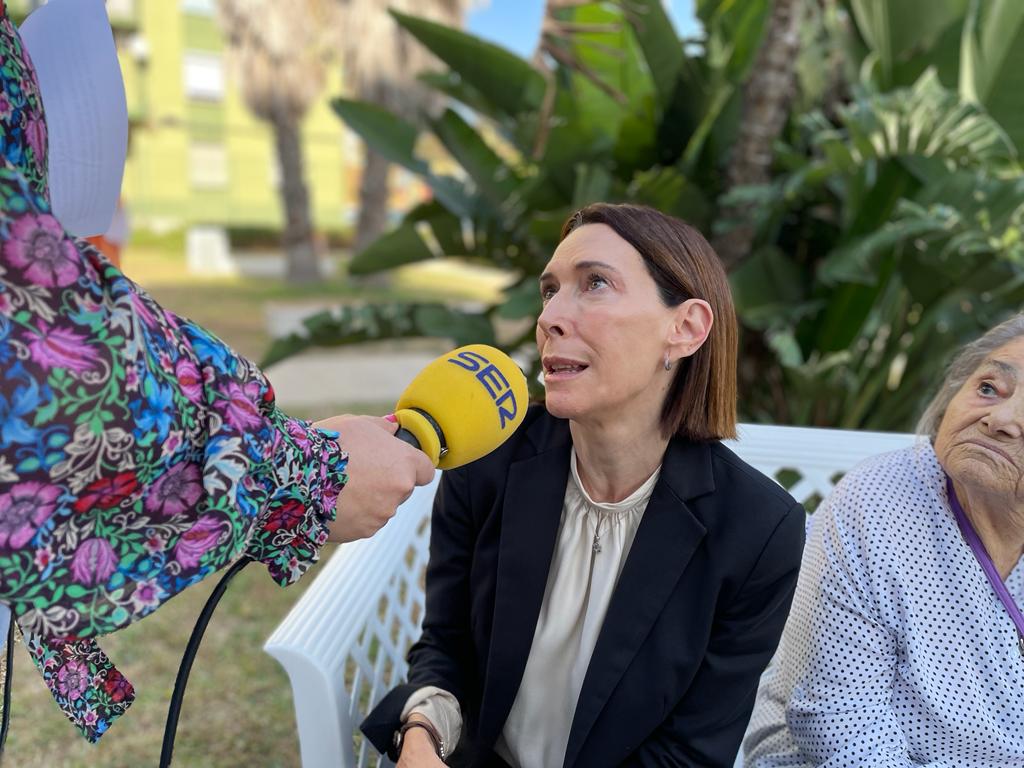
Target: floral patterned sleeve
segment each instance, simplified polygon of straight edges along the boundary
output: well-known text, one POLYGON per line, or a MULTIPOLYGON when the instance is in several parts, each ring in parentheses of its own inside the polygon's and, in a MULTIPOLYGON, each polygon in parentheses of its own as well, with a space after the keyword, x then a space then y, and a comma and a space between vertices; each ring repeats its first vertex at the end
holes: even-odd
POLYGON ((96 638, 148 615, 173 596, 241 556, 261 561, 280 584, 293 582, 316 560, 345 480, 347 457, 330 434, 283 415, 275 406, 272 387, 260 371, 201 328, 164 310, 85 242, 71 239, 51 213, 48 190, 46 122, 34 66, 0 0, 0 601, 10 608, 24 632, 26 646, 62 711, 94 742, 131 703, 134 689, 97 646, 96 638))
POLYGON ((284 585, 297 579, 316 559, 345 479, 346 456, 331 435, 285 415, 275 407, 273 390, 260 370, 200 327, 166 312, 89 245, 69 238, 49 212, 47 201, 8 162, 0 165, 0 597, 15 613, 33 656, 63 709, 91 740, 97 738, 131 698, 131 688, 90 640, 152 613, 162 603, 243 554, 265 563, 274 579, 284 585))

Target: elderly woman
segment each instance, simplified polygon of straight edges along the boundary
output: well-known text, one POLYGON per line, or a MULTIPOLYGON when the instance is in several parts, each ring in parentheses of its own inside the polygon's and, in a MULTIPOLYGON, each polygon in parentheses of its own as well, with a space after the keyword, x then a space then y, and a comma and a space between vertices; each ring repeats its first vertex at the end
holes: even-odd
POLYGON ((518 433, 492 456, 444 476, 434 509, 423 634, 410 653, 409 682, 392 691, 362 724, 378 749, 390 751, 401 767, 436 766, 461 742, 454 759, 464 765, 558 766, 667 765, 731 766, 753 704, 759 676, 775 649, 789 608, 802 546, 805 512, 781 488, 748 466, 717 441, 735 434, 736 323, 726 275, 704 237, 685 224, 646 207, 595 204, 572 216, 538 285, 544 304, 536 330, 544 372, 547 408, 533 407, 518 433))
POLYGON ((795 599, 777 661, 764 680, 744 745, 747 768, 799 767, 1024 766, 1024 564, 1024 315, 1017 315, 964 348, 952 364, 945 382, 920 421, 919 431, 929 438, 912 447, 870 459, 846 475, 814 518, 795 599))

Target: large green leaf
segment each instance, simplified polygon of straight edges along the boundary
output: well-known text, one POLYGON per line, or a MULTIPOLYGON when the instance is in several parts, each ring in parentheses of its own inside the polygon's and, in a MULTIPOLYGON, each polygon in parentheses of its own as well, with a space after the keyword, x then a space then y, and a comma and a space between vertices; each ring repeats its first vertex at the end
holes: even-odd
POLYGON ((605 3, 591 2, 558 10, 545 39, 547 52, 562 61, 572 105, 571 111, 559 112, 570 119, 556 130, 567 137, 587 135, 595 138, 583 146, 605 153, 612 146, 615 161, 627 177, 638 164, 651 163, 656 129, 656 87, 631 25, 621 7, 605 3))
POLYGON ((318 313, 304 320, 302 331, 275 341, 261 362, 265 367, 312 347, 333 347, 379 340, 428 336, 451 338, 456 345, 475 342, 494 343, 487 318, 482 313, 462 312, 438 304, 391 303, 358 306, 348 305, 318 313))
POLYGON ((541 269, 550 257, 559 242, 562 228, 567 219, 574 211, 573 207, 568 204, 561 209, 550 211, 530 211, 526 227, 529 235, 539 246, 539 250, 543 252, 543 257, 536 266, 535 276, 539 276, 541 269))
POLYGON ((431 121, 431 126, 441 142, 467 173, 481 193, 497 206, 503 203, 519 185, 519 180, 514 172, 486 142, 474 127, 470 125, 454 110, 448 109, 437 119, 431 121))
POLYGON ((477 242, 467 244, 465 236, 465 224, 469 220, 460 218, 448 210, 435 199, 420 204, 406 214, 403 223, 426 224, 429 229, 420 229, 429 243, 432 252, 449 256, 468 256, 476 252, 477 242))
POLYGON ((591 203, 603 201, 608 199, 612 177, 609 169, 598 164, 580 165, 577 170, 576 177, 576 185, 572 200, 572 206, 575 210, 591 203))
POLYGON ((766 23, 772 0, 697 0, 697 14, 704 23, 706 34, 706 56, 709 67, 720 72, 723 78, 735 84, 745 80, 756 57, 766 30, 766 23))
POLYGON ((537 317, 542 309, 542 302, 536 276, 528 275, 506 290, 504 300, 498 311, 498 316, 503 319, 516 320, 525 317, 537 317))
MULTIPOLYGON (((814 348, 820 352, 825 353, 837 352, 849 348, 862 331, 871 314, 872 310, 883 293, 888 275, 883 273, 878 280, 868 285, 852 283, 843 283, 830 293, 825 310, 814 322, 814 348)), ((893 261, 888 264, 889 269, 893 269, 893 261)))
POLYGON ((401 26, 409 32, 479 94, 504 113, 513 116, 538 110, 543 98, 545 87, 543 76, 526 61, 506 49, 454 28, 392 10, 391 14, 401 26))
POLYGON ((776 326, 793 322, 806 312, 806 308, 802 306, 806 293, 805 277, 799 265, 790 257, 777 248, 767 247, 756 251, 729 275, 731 287, 739 316, 747 326, 764 330, 776 326))
POLYGON ((705 192, 692 182, 677 168, 656 166, 634 175, 627 189, 627 198, 636 203, 647 205, 683 219, 704 232, 710 223, 709 218, 712 207, 705 192))
POLYGON ((858 166, 868 157, 877 159, 907 155, 942 158, 962 166, 1007 161, 1015 155, 1014 147, 998 123, 978 108, 964 101, 940 84, 934 70, 929 70, 911 88, 901 89, 885 94, 872 94, 843 109, 840 116, 847 135, 834 134, 823 143, 823 149, 858 166))
POLYGON ((855 101, 838 110, 838 125, 818 111, 800 117, 800 125, 817 159, 797 168, 777 182, 780 191, 772 205, 789 204, 792 200, 813 194, 821 185, 830 188, 843 198, 842 214, 844 227, 860 221, 852 236, 859 237, 884 223, 898 196, 908 194, 909 188, 896 188, 893 184, 907 185, 906 173, 889 166, 895 161, 921 183, 931 184, 947 176, 949 166, 970 169, 990 165, 1002 166, 1014 160, 1016 150, 1000 126, 986 114, 940 85, 933 71, 927 71, 913 87, 885 93, 861 93, 855 101), (882 211, 882 217, 865 218, 861 210, 866 205, 882 211), (879 209, 879 194, 890 199, 885 209, 879 209))
POLYGON ((665 10, 664 3, 660 0, 630 0, 622 5, 643 54, 657 92, 659 112, 663 111, 673 96, 680 70, 684 63, 685 55, 682 44, 665 10))
POLYGON ((388 160, 400 165, 417 174, 426 174, 429 169, 425 161, 415 155, 415 147, 419 133, 418 129, 410 123, 396 116, 386 109, 369 102, 342 98, 337 98, 331 101, 332 108, 339 117, 373 149, 388 160))
POLYGON ((936 222, 922 219, 914 220, 904 220, 888 222, 878 229, 831 252, 823 262, 818 274, 820 279, 828 284, 853 283, 873 284, 877 278, 877 262, 879 258, 891 252, 894 248, 920 236, 933 233, 936 228, 936 222))
POLYGON ((854 18, 861 35, 877 56, 881 72, 881 85, 887 89, 895 84, 894 71, 898 63, 933 45, 947 28, 960 20, 966 11, 968 0, 850 0, 854 18))
POLYGON ((457 347, 472 343, 495 344, 495 337, 491 322, 485 314, 461 311, 440 304, 418 305, 413 312, 414 321, 421 335, 451 339, 457 347))
POLYGON ((1024 179, 998 179, 975 173, 956 173, 942 182, 924 188, 914 201, 904 201, 888 229, 911 228, 917 231, 912 248, 908 248, 901 267, 903 278, 914 298, 925 306, 933 305, 944 292, 957 288, 970 288, 978 295, 996 291, 1013 280, 1014 274, 1022 272, 1024 254, 1024 179))
POLYGON ((704 149, 707 140, 726 107, 735 94, 735 88, 732 84, 724 83, 716 90, 707 104, 704 115, 689 138, 681 159, 681 166, 684 172, 688 174, 692 173, 698 162, 704 149))
POLYGON ((961 47, 966 16, 964 16, 949 25, 938 37, 935 41, 919 49, 916 55, 910 55, 897 61, 892 76, 894 88, 912 85, 929 67, 935 69, 942 84, 952 90, 958 90, 961 53, 961 47))
POLYGON ((709 174, 715 177, 735 137, 741 113, 740 94, 761 43, 770 4, 769 0, 698 0, 697 13, 705 26, 704 55, 701 59, 683 58, 675 86, 657 130, 657 163, 674 164, 681 156, 683 172, 692 177, 700 166, 701 175, 709 174))
POLYGON ((613 153, 616 174, 619 178, 627 179, 637 170, 648 168, 657 161, 655 105, 653 94, 647 94, 624 116, 619 126, 619 131, 613 153))
POLYGON ((564 204, 571 200, 574 183, 574 173, 577 166, 593 161, 601 162, 611 154, 614 146, 614 135, 607 126, 594 119, 595 115, 594 106, 586 110, 580 103, 596 92, 597 88, 583 79, 574 83, 577 93, 567 89, 560 89, 556 97, 555 107, 549 123, 548 134, 543 154, 538 163, 541 173, 547 177, 546 188, 538 188, 537 201, 557 195, 564 204))
POLYGON ((404 167, 422 177, 448 209, 460 216, 469 216, 479 203, 465 189, 459 181, 450 177, 433 174, 427 162, 414 153, 418 132, 414 126, 382 108, 367 102, 338 98, 332 101, 332 108, 368 145, 387 159, 404 167))
POLYGON ((499 120, 506 117, 505 113, 498 109, 473 87, 469 85, 457 74, 449 70, 444 72, 427 72, 421 73, 416 77, 419 81, 463 104, 476 112, 499 120))
POLYGON ((965 25, 961 51, 960 90, 964 97, 978 102, 1002 125, 1019 149, 1024 149, 1024 3, 1019 0, 973 0, 965 25))
POLYGON ((703 63, 687 59, 681 68, 671 98, 664 109, 656 131, 656 147, 658 154, 656 161, 664 165, 674 164, 683 152, 696 128, 703 120, 707 103, 713 96, 712 86, 708 81, 708 72, 703 63))
POLYGON ((349 273, 353 275, 364 275, 390 269, 407 264, 430 259, 441 255, 434 252, 423 232, 421 223, 405 221, 379 238, 353 257, 349 265, 349 273))
POLYGON ((264 368, 311 347, 332 347, 384 339, 402 339, 426 335, 417 323, 417 313, 421 304, 392 303, 388 304, 373 304, 347 305, 314 314, 305 318, 302 324, 302 331, 274 341, 260 363, 264 368))
POLYGON ((363 275, 390 269, 419 261, 446 256, 461 256, 472 255, 478 244, 467 245, 463 233, 463 221, 434 201, 419 206, 408 214, 398 226, 380 237, 356 255, 349 264, 349 274, 363 275))

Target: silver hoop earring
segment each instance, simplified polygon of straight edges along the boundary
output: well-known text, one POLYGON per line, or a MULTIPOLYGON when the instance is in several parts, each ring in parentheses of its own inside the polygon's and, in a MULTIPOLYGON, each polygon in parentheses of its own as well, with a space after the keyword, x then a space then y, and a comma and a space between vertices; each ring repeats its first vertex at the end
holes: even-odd
POLYGON ((669 359, 668 354, 666 354, 664 360, 664 369, 669 372, 672 368, 672 364, 670 360, 669 359))

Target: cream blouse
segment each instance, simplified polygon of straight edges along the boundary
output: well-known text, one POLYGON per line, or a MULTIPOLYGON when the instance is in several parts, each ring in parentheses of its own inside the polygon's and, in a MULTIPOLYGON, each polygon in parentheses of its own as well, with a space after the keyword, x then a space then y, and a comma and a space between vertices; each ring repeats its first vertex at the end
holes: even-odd
MULTIPOLYGON (((562 764, 579 694, 610 600, 642 517, 660 473, 660 466, 630 497, 615 503, 595 502, 587 493, 579 477, 576 454, 573 450, 557 541, 531 648, 518 693, 494 750, 514 768, 531 768, 562 764)), ((463 721, 456 697, 434 686, 417 690, 407 701, 402 714, 403 721, 413 712, 426 716, 438 729, 450 750, 458 741, 463 721)))

